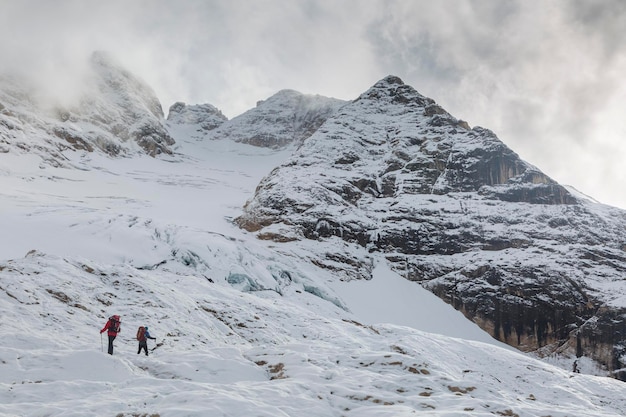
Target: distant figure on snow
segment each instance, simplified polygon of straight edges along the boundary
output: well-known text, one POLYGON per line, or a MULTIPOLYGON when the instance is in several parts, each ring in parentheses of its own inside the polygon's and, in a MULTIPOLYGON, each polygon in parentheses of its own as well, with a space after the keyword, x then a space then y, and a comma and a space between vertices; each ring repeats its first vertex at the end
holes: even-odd
POLYGON ((140 353, 143 348, 146 356, 148 356, 147 340, 148 339, 156 340, 156 338, 151 336, 149 333, 148 328, 147 326, 141 326, 138 328, 137 335, 137 339, 139 343, 139 346, 137 354, 141 354, 140 353))
POLYGON ((106 329, 109 341, 108 346, 108 354, 113 355, 113 342, 118 334, 121 330, 120 325, 121 323, 119 315, 112 315, 109 319, 105 325, 100 331, 101 335, 106 329))

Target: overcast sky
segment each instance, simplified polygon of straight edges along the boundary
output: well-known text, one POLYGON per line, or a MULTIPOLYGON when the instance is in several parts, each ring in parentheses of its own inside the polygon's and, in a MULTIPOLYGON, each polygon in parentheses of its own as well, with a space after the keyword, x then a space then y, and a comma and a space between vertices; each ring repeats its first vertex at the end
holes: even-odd
POLYGON ((560 183, 570 185, 600 201, 626 209, 625 175, 626 140, 626 0, 544 0, 540 2, 521 0, 379 0, 97 0, 0 0, 0 66, 17 68, 37 76, 55 93, 70 93, 87 56, 94 50, 108 50, 126 67, 153 87, 166 110, 176 101, 213 104, 231 118, 254 106, 257 101, 285 88, 351 100, 388 74, 396 75, 423 94, 434 99, 454 116, 490 129, 512 149, 560 183))

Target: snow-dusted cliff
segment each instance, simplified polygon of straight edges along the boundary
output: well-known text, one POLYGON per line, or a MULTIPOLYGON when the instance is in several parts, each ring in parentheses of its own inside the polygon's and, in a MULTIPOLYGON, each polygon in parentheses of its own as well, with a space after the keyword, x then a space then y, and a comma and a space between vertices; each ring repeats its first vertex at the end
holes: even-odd
POLYGON ((490 131, 479 127, 471 128, 397 78, 390 75, 332 116, 300 147, 293 157, 264 179, 236 222, 259 237, 277 242, 315 240, 319 245, 307 244, 312 260, 345 278, 370 279, 372 253, 383 253, 394 269, 411 281, 416 281, 455 306, 497 338, 523 350, 588 355, 614 371, 624 367, 626 324, 621 316, 626 300, 623 280, 626 269, 626 212, 580 199, 515 154, 490 131))

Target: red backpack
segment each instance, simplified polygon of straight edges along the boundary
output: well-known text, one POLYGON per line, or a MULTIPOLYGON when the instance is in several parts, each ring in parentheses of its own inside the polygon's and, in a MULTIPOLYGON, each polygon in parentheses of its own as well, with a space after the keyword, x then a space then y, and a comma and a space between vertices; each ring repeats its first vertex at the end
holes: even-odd
POLYGON ((144 335, 145 331, 144 326, 140 326, 138 329, 136 338, 137 338, 138 341, 142 341, 144 339, 144 335))

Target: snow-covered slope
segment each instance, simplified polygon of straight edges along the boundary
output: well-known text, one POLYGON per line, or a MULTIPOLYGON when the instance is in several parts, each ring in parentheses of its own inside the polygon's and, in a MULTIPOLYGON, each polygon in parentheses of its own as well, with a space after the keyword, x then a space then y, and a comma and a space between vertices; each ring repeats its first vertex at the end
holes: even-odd
POLYGON ((8 416, 150 415, 159 416, 396 416, 423 415, 618 416, 626 412, 626 386, 618 381, 568 372, 492 345, 441 336, 383 323, 367 325, 358 322, 354 317, 303 291, 281 296, 274 292, 244 293, 194 275, 138 270, 129 266, 103 265, 83 260, 78 262, 35 253, 16 261, 3 262, 2 310, 4 342, 0 348, 0 414, 8 416), (102 351, 97 331, 111 311, 122 314, 122 329, 112 358, 102 351), (134 333, 139 324, 149 324, 158 346, 148 357, 137 355, 134 333))

